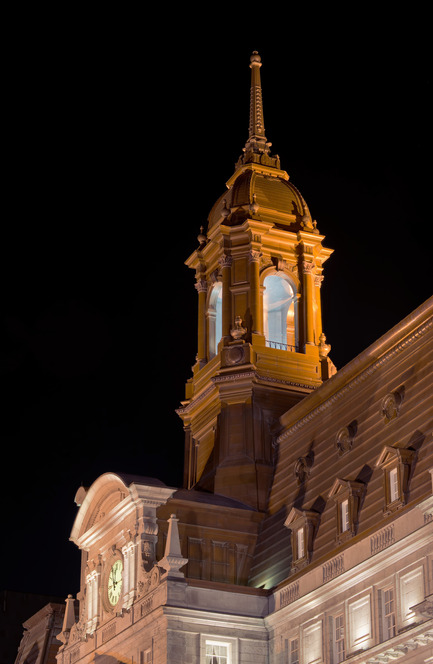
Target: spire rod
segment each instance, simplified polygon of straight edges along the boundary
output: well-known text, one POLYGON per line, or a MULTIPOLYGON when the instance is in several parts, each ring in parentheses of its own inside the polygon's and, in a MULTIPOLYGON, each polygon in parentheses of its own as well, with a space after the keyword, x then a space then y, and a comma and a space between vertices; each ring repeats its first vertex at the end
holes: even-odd
POLYGON ((257 51, 254 51, 250 58, 251 77, 250 100, 250 113, 249 136, 249 141, 255 141, 262 145, 266 145, 266 141, 263 114, 263 106, 261 82, 260 69, 262 65, 260 56, 257 51))
POLYGON ((267 141, 265 134, 261 80, 260 69, 262 65, 261 58, 257 51, 254 51, 250 57, 251 78, 250 101, 249 136, 244 148, 243 153, 238 162, 237 167, 250 162, 260 163, 280 169, 279 156, 271 157, 270 152, 271 143, 267 141))

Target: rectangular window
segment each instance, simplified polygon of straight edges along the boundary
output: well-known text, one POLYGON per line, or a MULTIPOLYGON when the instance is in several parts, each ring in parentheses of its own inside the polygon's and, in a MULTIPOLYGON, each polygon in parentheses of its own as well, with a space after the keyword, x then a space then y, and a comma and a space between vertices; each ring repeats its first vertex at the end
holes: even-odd
POLYGON ((399 499, 398 476, 398 468, 394 468, 389 471, 389 480, 390 502, 393 502, 399 499))
POLYGON ((392 587, 382 591, 382 600, 383 622, 383 640, 389 639, 395 636, 396 632, 395 602, 394 593, 394 589, 392 587))
POLYGON ((350 529, 349 528, 349 508, 348 499, 346 499, 341 502, 340 508, 341 510, 341 532, 345 532, 350 529))
POLYGON ((231 664, 229 650, 230 644, 214 642, 212 641, 206 641, 205 654, 205 664, 231 664))
POLYGON ((292 639, 289 644, 289 664, 299 664, 299 643, 298 639, 292 639))
POLYGON ((335 663, 338 664, 344 661, 345 655, 344 627, 344 616, 345 615, 341 614, 335 617, 334 626, 334 641, 335 663))
POLYGON ((299 559, 303 558, 305 554, 304 537, 304 528, 302 527, 297 530, 297 559, 299 559))

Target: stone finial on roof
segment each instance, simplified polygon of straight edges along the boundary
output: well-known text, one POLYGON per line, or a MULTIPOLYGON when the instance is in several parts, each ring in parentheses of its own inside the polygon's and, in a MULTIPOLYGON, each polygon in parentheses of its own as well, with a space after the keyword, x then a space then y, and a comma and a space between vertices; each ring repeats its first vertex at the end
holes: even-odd
POLYGON ((163 558, 158 563, 159 566, 166 570, 168 574, 168 578, 180 578, 184 577, 183 572, 178 571, 187 564, 188 559, 183 558, 181 552, 178 528, 178 520, 175 514, 171 514, 168 520, 168 531, 166 543, 165 554, 163 558))

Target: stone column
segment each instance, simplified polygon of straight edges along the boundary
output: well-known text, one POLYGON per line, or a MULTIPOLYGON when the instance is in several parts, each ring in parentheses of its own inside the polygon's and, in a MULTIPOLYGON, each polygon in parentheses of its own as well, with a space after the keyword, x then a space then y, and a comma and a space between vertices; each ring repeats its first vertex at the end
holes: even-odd
POLYGON ((207 283, 204 279, 198 279, 195 285, 198 292, 198 344, 197 361, 202 364, 206 363, 206 305, 207 283))
POLYGON ((250 271, 250 303, 252 323, 251 333, 263 334, 263 330, 262 315, 260 303, 260 290, 259 275, 261 254, 259 251, 251 250, 249 255, 250 271))
POLYGON ((319 343, 320 337, 323 331, 322 326, 321 303, 321 285, 323 281, 323 276, 315 274, 314 279, 315 290, 316 314, 316 322, 315 320, 316 328, 316 343, 319 343))
POLYGON ((304 307, 305 335, 305 345, 315 345, 314 330, 314 277, 313 270, 315 266, 313 262, 304 260, 303 265, 304 307))
POLYGON ((222 273, 222 338, 230 337, 231 319, 231 294, 230 290, 231 282, 231 270, 232 260, 231 256, 223 254, 219 261, 222 273))

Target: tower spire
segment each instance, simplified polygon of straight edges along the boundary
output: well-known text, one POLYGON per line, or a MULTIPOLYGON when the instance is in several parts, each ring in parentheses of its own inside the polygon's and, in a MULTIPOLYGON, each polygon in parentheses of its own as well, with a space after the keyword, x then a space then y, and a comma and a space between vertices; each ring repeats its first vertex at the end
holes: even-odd
POLYGON ((265 133, 260 69, 262 65, 261 58, 257 51, 254 51, 250 57, 251 78, 249 134, 248 139, 243 150, 243 154, 240 158, 236 166, 238 167, 251 162, 257 163, 261 163, 268 166, 280 167, 279 156, 271 157, 270 152, 271 143, 267 141, 265 133))

